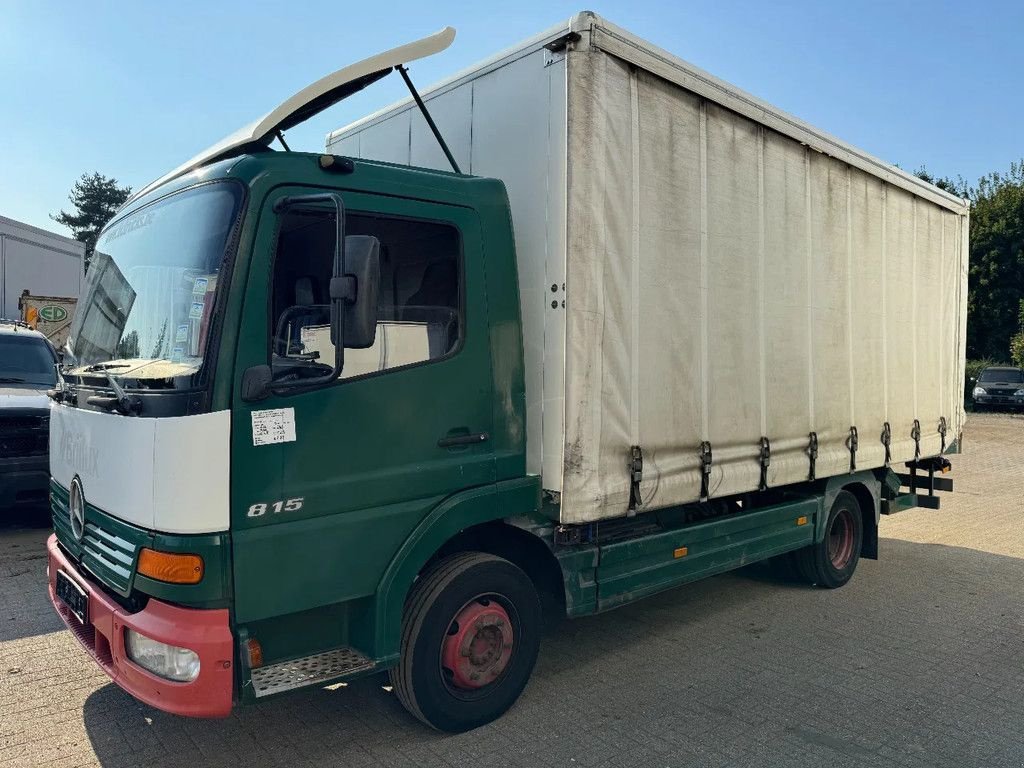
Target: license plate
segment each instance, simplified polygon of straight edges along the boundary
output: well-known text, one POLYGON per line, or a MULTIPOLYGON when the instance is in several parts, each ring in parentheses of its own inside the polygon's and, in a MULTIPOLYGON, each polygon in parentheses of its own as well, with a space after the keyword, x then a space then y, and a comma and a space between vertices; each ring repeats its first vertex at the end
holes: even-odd
POLYGON ((69 576, 64 571, 58 570, 56 574, 56 595, 61 601, 82 624, 88 624, 88 616, 89 600, 88 593, 83 589, 69 576))

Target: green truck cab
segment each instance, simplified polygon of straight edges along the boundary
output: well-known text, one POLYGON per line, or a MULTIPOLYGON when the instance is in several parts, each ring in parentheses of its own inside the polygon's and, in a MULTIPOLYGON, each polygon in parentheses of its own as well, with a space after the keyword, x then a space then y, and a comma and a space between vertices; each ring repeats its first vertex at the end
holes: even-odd
MULTIPOLYGON (((850 469, 781 487, 660 507, 629 503, 614 520, 568 525, 559 518, 559 500, 527 466, 527 407, 517 255, 508 195, 501 180, 332 155, 270 150, 282 130, 405 63, 448 46, 454 33, 447 31, 337 72, 130 199, 100 236, 72 333, 70 362, 51 396, 51 499, 55 533, 48 542, 50 596, 56 609, 96 662, 125 690, 153 707, 184 715, 215 717, 272 695, 389 670, 396 695, 415 717, 442 731, 464 731, 496 718, 515 702, 532 672, 546 618, 594 614, 683 583, 772 557, 786 558, 808 581, 831 588, 846 584, 861 556, 876 557, 878 513, 918 503, 918 487, 901 493, 901 480, 886 465, 850 469)), ((623 446, 622 472, 638 475, 643 458, 623 446)), ((914 464, 932 475, 945 460, 914 464)))

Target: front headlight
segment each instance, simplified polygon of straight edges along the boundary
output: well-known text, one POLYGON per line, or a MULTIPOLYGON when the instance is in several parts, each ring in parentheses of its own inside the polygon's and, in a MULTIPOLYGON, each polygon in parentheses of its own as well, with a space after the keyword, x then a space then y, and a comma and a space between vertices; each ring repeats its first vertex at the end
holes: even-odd
POLYGON ((987 391, 983 388, 979 386, 974 388, 973 392, 973 396, 976 397, 980 395, 986 395, 987 391))
POLYGON ((1022 388, 1017 390, 1014 394, 1017 397, 1024 397, 1024 388, 1022 388))
POLYGON ((156 675, 171 680, 181 682, 190 682, 196 679, 200 670, 200 660, 196 653, 188 649, 174 646, 156 641, 131 629, 126 629, 126 647, 130 660, 156 675))

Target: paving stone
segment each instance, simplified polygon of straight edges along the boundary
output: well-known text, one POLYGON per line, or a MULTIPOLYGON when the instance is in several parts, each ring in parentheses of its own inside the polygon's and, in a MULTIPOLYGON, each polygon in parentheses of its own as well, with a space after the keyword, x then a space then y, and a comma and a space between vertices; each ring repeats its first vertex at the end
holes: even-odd
POLYGON ((379 675, 333 691, 312 689, 242 709, 223 721, 197 721, 160 713, 129 698, 90 663, 49 606, 45 589, 44 528, 24 526, 24 519, 0 523, 0 766, 214 766, 234 764, 256 766, 609 766, 1022 766, 1024 757, 1024 417, 988 414, 972 416, 965 434, 965 455, 953 457, 955 493, 943 495, 941 511, 911 510, 882 520, 879 561, 862 561, 851 584, 829 592, 778 580, 761 565, 693 584, 604 615, 565 623, 545 639, 536 673, 518 705, 501 720, 467 735, 443 736, 422 727, 406 715, 379 675))

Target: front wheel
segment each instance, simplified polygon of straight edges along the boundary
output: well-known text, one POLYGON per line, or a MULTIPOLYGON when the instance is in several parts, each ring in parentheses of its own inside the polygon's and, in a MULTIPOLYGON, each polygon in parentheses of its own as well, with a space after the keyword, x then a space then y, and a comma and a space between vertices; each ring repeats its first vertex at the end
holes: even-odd
POLYGON ((456 733, 470 730, 498 718, 514 703, 526 685, 537 658, 542 620, 540 601, 531 579, 513 563, 487 553, 460 553, 441 560, 420 577, 412 589, 404 611, 400 663, 390 673, 392 685, 400 701, 417 719, 439 730, 456 733))
POLYGON ((863 520, 859 504, 855 496, 847 491, 839 491, 828 515, 823 539, 794 553, 794 562, 801 576, 808 582, 827 588, 841 587, 850 580, 858 564, 863 538, 863 520))

